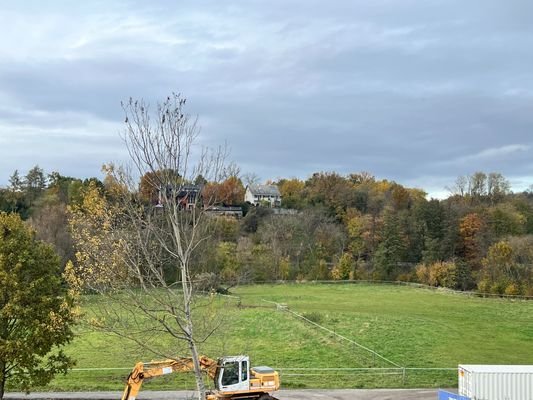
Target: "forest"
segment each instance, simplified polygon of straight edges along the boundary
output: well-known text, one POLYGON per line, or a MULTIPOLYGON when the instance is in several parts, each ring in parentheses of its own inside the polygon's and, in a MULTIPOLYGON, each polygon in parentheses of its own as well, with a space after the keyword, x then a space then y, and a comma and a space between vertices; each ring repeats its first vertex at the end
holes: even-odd
MULTIPOLYGON (((270 183, 278 187, 282 197, 281 209, 293 211, 281 213, 269 207, 251 205, 244 202, 245 186, 237 168, 220 183, 207 182, 200 177, 194 183, 201 183, 203 196, 216 197, 220 204, 242 207, 244 217, 211 216, 208 220, 209 238, 201 243, 193 259, 199 283, 223 290, 239 283, 275 281, 338 280, 363 280, 416 282, 432 286, 491 294, 533 296, 533 190, 513 194, 508 180, 501 174, 479 172, 457 178, 448 189, 450 195, 445 199, 428 199, 424 190, 405 187, 393 181, 378 179, 365 171, 344 176, 334 172, 313 173, 307 180, 284 178, 270 183)), ((17 170, 12 174, 7 187, 0 189, 0 211, 18 213, 35 231, 38 238, 54 246, 64 265, 70 260, 76 264, 76 250, 70 225, 76 213, 89 212, 87 199, 96 196, 106 200, 106 204, 114 204, 117 183, 109 172, 103 180, 95 178, 81 179, 65 176, 57 172, 46 173, 36 165, 23 176, 17 170)), ((147 176, 142 176, 137 189, 146 205, 153 204, 158 195, 147 176)))

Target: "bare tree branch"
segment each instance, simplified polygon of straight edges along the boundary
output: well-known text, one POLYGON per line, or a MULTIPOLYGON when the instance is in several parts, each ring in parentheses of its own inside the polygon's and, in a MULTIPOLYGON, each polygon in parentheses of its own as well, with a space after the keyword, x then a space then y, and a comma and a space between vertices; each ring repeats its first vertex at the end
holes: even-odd
POLYGON ((227 155, 226 145, 212 150, 203 147, 197 153, 194 146, 200 131, 197 118, 185 113, 185 99, 179 94, 174 93, 156 107, 153 113, 146 101, 130 99, 122 105, 125 115, 125 127, 122 137, 130 158, 132 168, 107 166, 108 180, 114 182, 113 202, 107 202, 103 196, 94 195, 94 209, 91 213, 86 210, 75 210, 72 214, 74 237, 78 246, 79 276, 86 286, 113 299, 96 312, 100 313, 99 327, 129 339, 153 353, 170 359, 176 352, 174 347, 166 353, 148 339, 155 333, 163 333, 186 345, 193 360, 195 376, 200 399, 204 399, 206 390, 199 362, 198 344, 206 341, 221 324, 216 318, 197 324, 199 301, 208 303, 213 300, 206 296, 198 297, 194 295, 194 277, 199 272, 193 258, 200 247, 210 236, 206 211, 214 199, 202 197, 202 188, 192 185, 198 176, 215 184, 228 174, 239 174, 236 165, 225 166, 227 155), (154 205, 151 196, 143 198, 135 177, 141 177, 149 187, 149 193, 157 192, 158 203, 154 205))

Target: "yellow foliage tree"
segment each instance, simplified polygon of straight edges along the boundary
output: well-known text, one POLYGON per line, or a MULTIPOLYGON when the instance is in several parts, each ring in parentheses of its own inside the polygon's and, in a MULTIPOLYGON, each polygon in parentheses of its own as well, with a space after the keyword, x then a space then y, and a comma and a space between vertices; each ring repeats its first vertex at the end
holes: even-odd
POLYGON ((493 293, 504 294, 507 290, 513 294, 518 294, 519 290, 519 282, 517 282, 515 271, 515 264, 513 254, 513 249, 507 241, 501 241, 492 245, 489 249, 486 257, 482 261, 482 268, 480 272, 481 280, 482 284, 477 286, 479 290, 485 292, 489 291, 493 293))
POLYGON ((436 262, 431 264, 419 264, 416 269, 416 275, 420 283, 436 287, 440 287, 455 288, 457 283, 457 265, 453 262, 436 262))
POLYGON ((331 273, 333 280, 346 280, 350 279, 350 278, 353 273, 354 265, 352 256, 348 253, 343 253, 342 255, 333 269, 331 273))
POLYGON ((76 244, 76 263, 73 272, 73 281, 78 285, 78 289, 103 290, 119 285, 127 285, 129 281, 127 270, 123 261, 125 253, 125 244, 115 228, 114 223, 117 217, 118 210, 115 206, 109 203, 95 183, 91 181, 88 186, 82 190, 82 202, 69 207, 69 222, 73 239, 76 244))

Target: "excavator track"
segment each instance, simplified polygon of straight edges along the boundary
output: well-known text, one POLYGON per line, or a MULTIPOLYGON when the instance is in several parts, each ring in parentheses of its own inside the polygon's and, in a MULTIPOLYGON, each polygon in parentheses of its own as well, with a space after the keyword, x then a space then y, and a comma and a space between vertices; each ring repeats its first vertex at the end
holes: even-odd
POLYGON ((260 400, 280 400, 270 395, 266 394, 262 395, 257 399, 260 400))

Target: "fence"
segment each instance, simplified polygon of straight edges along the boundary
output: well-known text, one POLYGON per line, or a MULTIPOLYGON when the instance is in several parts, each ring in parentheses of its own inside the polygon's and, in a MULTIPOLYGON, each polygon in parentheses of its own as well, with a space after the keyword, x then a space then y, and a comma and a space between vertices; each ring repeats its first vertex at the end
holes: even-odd
POLYGON ((391 368, 283 368, 278 368, 283 384, 288 387, 301 387, 303 382, 309 387, 367 388, 388 387, 418 387, 422 386, 429 387, 457 387, 457 368, 411 368, 407 367, 391 368))
POLYGON ((378 358, 398 368, 402 368, 401 366, 394 362, 381 355, 375 351, 351 339, 344 336, 309 319, 304 316, 293 311, 287 308, 285 305, 270 301, 266 300, 262 300, 265 302, 275 304, 278 310, 281 310, 289 313, 294 316, 303 320, 308 323, 313 325, 318 328, 325 331, 334 336, 371 354, 374 358, 378 358))
MULTIPOLYGON (((272 367, 279 372, 283 388, 398 388, 421 387, 457 387, 457 368, 341 368, 309 368, 274 366, 272 367)), ((94 390, 98 388, 108 390, 121 390, 124 379, 132 368, 119 368, 75 368, 66 376, 57 376, 64 386, 58 383, 58 387, 70 387, 75 384, 76 390, 94 390)), ((159 389, 194 389, 194 380, 192 374, 173 374, 157 380, 153 380, 146 389, 152 386, 152 390, 159 389)))
POLYGON ((313 368, 279 368, 280 374, 288 386, 301 387, 303 378, 305 382, 313 382, 319 388, 325 381, 327 386, 333 384, 337 387, 387 387, 410 386, 444 386, 449 387, 457 385, 457 367, 436 368, 404 367, 380 354, 372 349, 313 321, 298 313, 289 309, 287 305, 263 299, 267 303, 274 304, 278 310, 285 312, 333 336, 349 345, 354 346, 370 355, 374 358, 382 361, 390 366, 384 367, 373 367, 369 368, 359 367, 350 367, 328 368, 321 367, 313 368), (352 380, 347 381, 348 377, 352 380))
POLYGON ((239 284, 240 286, 269 284, 273 285, 280 284, 336 284, 340 285, 344 284, 348 285, 349 284, 389 285, 406 286, 423 289, 448 293, 452 294, 463 295, 468 297, 497 298, 515 300, 533 300, 533 296, 523 295, 512 295, 488 293, 469 291, 464 291, 456 290, 444 287, 437 287, 413 282, 397 281, 375 280, 304 280, 300 281, 280 280, 272 280, 268 281, 255 281, 243 282, 239 284))

